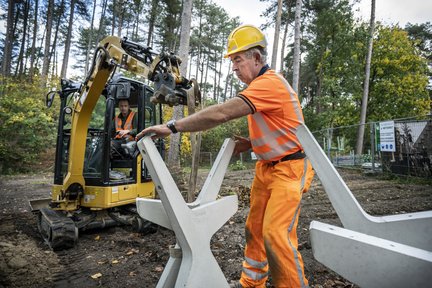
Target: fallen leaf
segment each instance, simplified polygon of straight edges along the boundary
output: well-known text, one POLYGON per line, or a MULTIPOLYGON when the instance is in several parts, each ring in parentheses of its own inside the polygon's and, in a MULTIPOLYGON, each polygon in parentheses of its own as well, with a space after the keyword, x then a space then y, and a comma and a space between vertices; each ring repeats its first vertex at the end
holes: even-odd
POLYGON ((111 261, 112 264, 118 264, 119 262, 119 261, 114 259, 114 260, 111 261))
POLYGON ((137 249, 132 248, 132 249, 127 252, 126 255, 129 256, 133 254, 135 254, 139 253, 139 250, 137 249))
POLYGON ((154 271, 157 272, 161 272, 165 269, 161 266, 156 266, 158 267, 155 267, 154 271))
POLYGON ((129 276, 136 276, 136 272, 132 271, 129 273, 129 276))
POLYGON ((99 241, 100 240, 100 236, 98 234, 94 239, 95 241, 99 241))
POLYGON ((101 273, 97 273, 92 275, 91 276, 92 279, 97 279, 103 276, 102 275, 101 273))
POLYGON ((98 261, 97 264, 100 265, 107 263, 107 261, 98 261))

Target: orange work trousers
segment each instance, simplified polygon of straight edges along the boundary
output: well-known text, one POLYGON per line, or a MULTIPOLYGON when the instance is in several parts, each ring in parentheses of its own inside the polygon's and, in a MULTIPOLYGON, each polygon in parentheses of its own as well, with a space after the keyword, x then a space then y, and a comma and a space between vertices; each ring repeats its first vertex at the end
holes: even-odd
POLYGON ((310 161, 306 158, 281 162, 275 165, 259 160, 256 165, 256 174, 252 184, 250 199, 250 211, 246 221, 246 238, 245 257, 240 282, 243 287, 264 287, 270 270, 274 287, 308 287, 308 282, 304 275, 303 260, 298 250, 297 227, 302 195, 310 186, 314 173, 310 161))

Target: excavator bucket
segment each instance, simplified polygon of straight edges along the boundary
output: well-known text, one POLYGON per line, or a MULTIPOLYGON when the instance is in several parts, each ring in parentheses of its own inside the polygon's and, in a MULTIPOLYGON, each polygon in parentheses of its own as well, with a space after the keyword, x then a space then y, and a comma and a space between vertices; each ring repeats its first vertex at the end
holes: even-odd
POLYGON ((48 208, 49 206, 50 201, 51 203, 51 198, 40 198, 42 199, 38 199, 30 200, 29 202, 31 209, 32 212, 36 212, 41 210, 43 208, 48 208))

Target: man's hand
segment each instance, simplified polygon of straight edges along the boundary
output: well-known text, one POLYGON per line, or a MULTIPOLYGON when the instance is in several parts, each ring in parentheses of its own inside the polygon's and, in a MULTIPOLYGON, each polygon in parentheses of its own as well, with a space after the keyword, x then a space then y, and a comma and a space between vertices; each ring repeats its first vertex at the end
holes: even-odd
POLYGON ((147 134, 156 134, 151 138, 162 138, 166 137, 172 133, 172 131, 164 124, 160 125, 158 125, 146 128, 136 135, 135 141, 136 140, 137 141, 147 134))
POLYGON ((235 146, 233 154, 236 155, 237 155, 250 149, 251 147, 251 143, 249 139, 247 138, 235 135, 233 135, 233 137, 235 141, 235 146))
POLYGON ((127 136, 130 132, 130 130, 119 130, 118 133, 118 135, 122 138, 128 137, 127 136))

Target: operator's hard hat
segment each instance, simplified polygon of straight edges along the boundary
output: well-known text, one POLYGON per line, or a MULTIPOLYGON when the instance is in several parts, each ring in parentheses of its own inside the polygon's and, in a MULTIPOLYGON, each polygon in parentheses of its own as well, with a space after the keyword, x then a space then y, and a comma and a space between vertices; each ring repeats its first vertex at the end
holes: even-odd
POLYGON ((228 44, 227 53, 223 56, 226 58, 233 54, 238 52, 245 51, 253 47, 259 46, 266 49, 267 43, 265 36, 262 31, 258 28, 252 25, 241 25, 232 31, 228 38, 228 44))

